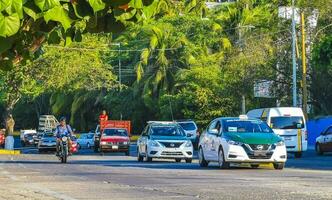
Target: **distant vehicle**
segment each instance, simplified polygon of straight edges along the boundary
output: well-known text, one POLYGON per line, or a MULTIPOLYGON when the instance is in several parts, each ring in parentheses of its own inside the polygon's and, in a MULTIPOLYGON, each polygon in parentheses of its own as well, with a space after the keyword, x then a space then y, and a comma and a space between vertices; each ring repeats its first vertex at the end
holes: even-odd
POLYGON ((199 133, 198 128, 196 124, 193 120, 177 120, 178 124, 180 124, 180 125, 184 130, 188 139, 190 139, 195 148, 198 146, 199 138, 199 133))
POLYGON ((5 144, 5 131, 4 133, 1 129, 0 131, 0 147, 3 148, 4 148, 5 144))
POLYGON ((318 155, 322 155, 327 152, 332 152, 332 126, 330 126, 322 132, 319 137, 316 138, 316 140, 315 149, 318 155))
POLYGON ((130 137, 131 131, 131 123, 130 121, 116 120, 108 120, 100 123, 100 125, 97 125, 94 135, 94 151, 96 152, 100 152, 101 133, 102 133, 105 128, 119 128, 126 129, 128 134, 128 137, 130 137))
POLYGON ((99 150, 101 153, 108 152, 125 152, 125 153, 128 157, 130 153, 130 140, 129 135, 127 129, 121 128, 104 128, 102 132, 100 139, 100 145, 99 150))
POLYGON ((35 130, 21 130, 20 133, 20 138, 21 144, 24 148, 24 146, 33 145, 37 146, 38 144, 37 131, 35 130))
POLYGON ((184 130, 178 123, 174 122, 148 122, 148 124, 143 131, 137 142, 137 158, 140 163, 145 159, 147 162, 151 162, 153 158, 175 159, 176 162, 181 162, 182 158, 188 163, 192 163, 193 151, 193 147, 192 142, 188 139, 184 130))
POLYGON ((279 107, 277 108, 272 108, 258 109, 252 110, 247 113, 248 117, 257 118, 262 120, 266 122, 273 130, 277 134, 284 139, 285 145, 286 143, 287 152, 294 153, 296 158, 302 157, 302 153, 307 150, 308 140, 306 121, 303 112, 301 108, 293 107, 279 107))
POLYGON ((38 131, 36 132, 41 133, 50 132, 56 129, 56 128, 59 123, 57 119, 56 119, 54 115, 41 115, 39 118, 39 122, 38 131))
POLYGON ((50 133, 44 133, 39 141, 38 146, 38 150, 40 153, 48 151, 56 151, 56 138, 52 132, 48 132, 50 133))
POLYGON ((77 139, 78 147, 79 149, 83 148, 87 148, 89 149, 94 146, 94 134, 92 133, 83 133, 79 135, 81 136, 77 139))
POLYGON ((287 158, 286 148, 282 138, 275 134, 271 128, 264 122, 258 119, 251 118, 251 119, 244 115, 244 116, 228 118, 217 118, 211 122, 201 136, 199 146, 199 165, 206 168, 210 162, 217 162, 220 168, 228 168, 231 163, 250 163, 252 168, 258 168, 261 163, 273 163, 275 169, 283 169, 287 158))

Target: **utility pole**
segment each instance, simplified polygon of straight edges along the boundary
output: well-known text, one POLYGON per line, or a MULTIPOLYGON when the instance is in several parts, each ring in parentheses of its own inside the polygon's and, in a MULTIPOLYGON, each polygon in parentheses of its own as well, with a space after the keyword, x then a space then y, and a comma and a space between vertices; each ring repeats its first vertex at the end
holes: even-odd
POLYGON ((306 53, 305 36, 305 21, 304 14, 302 11, 301 15, 301 19, 302 41, 302 66, 303 70, 302 77, 303 97, 303 101, 302 105, 304 114, 307 119, 307 100, 308 99, 307 95, 307 83, 306 79, 307 75, 306 58, 306 53))
MULTIPOLYGON (((121 43, 116 43, 112 44, 111 42, 111 45, 118 46, 118 66, 119 82, 119 90, 121 93, 122 89, 122 79, 121 64, 121 57, 120 59, 121 51, 121 43)), ((122 121, 122 113, 120 113, 120 118, 122 121)))
POLYGON ((296 38, 295 15, 295 7, 294 9, 295 0, 292 0, 292 58, 293 76, 293 107, 296 107, 297 105, 297 88, 296 71, 296 38))

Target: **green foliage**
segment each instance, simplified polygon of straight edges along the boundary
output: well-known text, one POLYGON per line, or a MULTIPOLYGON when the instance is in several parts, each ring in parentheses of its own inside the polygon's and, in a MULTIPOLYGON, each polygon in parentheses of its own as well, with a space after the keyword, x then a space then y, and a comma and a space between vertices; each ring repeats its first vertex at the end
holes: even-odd
POLYGON ((331 91, 332 87, 331 85, 332 75, 332 36, 327 36, 329 37, 324 38, 321 43, 314 48, 313 55, 313 68, 311 90, 313 100, 315 107, 315 112, 318 114, 332 114, 332 107, 331 103, 332 97, 331 91))

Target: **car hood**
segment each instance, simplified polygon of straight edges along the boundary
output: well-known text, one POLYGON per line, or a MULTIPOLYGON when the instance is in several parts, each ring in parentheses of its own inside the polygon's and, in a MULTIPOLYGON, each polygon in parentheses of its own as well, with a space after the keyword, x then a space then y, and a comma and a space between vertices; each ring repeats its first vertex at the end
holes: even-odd
POLYGON ((231 133, 227 132, 229 133, 224 133, 223 137, 226 139, 232 140, 234 141, 243 143, 248 144, 273 144, 278 142, 282 140, 279 136, 273 133, 231 133))
POLYGON ((50 138, 43 138, 41 139, 44 143, 44 141, 56 142, 56 138, 52 137, 48 137, 50 138))
POLYGON ((154 140, 160 140, 158 141, 163 140, 173 140, 171 141, 176 140, 174 141, 178 140, 180 141, 181 140, 187 140, 187 137, 185 136, 151 136, 151 138, 149 139, 154 140))

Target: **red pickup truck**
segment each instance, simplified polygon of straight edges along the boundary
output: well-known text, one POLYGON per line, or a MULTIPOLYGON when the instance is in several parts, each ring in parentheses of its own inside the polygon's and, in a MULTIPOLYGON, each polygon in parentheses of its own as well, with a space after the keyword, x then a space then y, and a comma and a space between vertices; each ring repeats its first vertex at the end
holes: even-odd
POLYGON ((99 149, 102 154, 105 152, 125 152, 126 155, 129 156, 130 150, 130 141, 131 127, 131 123, 132 122, 128 121, 109 120, 107 121, 101 122, 100 127, 100 131, 101 133, 100 138, 99 149))

